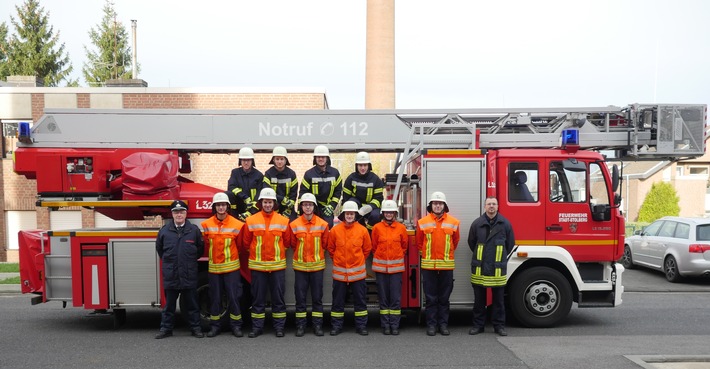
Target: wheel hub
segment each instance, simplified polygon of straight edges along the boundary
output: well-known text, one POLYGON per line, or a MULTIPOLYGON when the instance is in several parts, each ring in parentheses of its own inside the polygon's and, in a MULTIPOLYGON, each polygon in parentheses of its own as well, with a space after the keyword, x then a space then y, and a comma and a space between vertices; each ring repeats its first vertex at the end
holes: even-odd
POLYGON ((547 314, 554 311, 558 303, 558 298, 555 289, 547 283, 542 282, 531 285, 526 294, 526 301, 531 311, 541 315, 547 314))

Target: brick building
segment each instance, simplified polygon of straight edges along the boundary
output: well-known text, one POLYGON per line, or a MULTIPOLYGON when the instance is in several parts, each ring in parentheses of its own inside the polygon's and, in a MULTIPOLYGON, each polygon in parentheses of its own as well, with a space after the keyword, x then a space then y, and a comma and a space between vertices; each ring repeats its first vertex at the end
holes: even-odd
MULTIPOLYGON (((159 219, 142 222, 116 222, 88 209, 70 208, 55 211, 36 207, 36 183, 14 173, 12 158, 18 121, 38 121, 46 108, 129 109, 329 109, 325 93, 322 89, 250 89, 228 88, 148 88, 143 81, 128 81, 140 87, 63 88, 35 87, 35 78, 15 80, 8 79, 8 83, 0 86, 0 122, 3 128, 2 153, 2 163, 0 177, 0 207, 3 215, 0 219, 0 261, 14 261, 18 260, 16 231, 23 229, 59 229, 63 228, 129 226, 145 224, 161 224, 159 219)), ((191 155, 193 163, 193 172, 184 176, 192 180, 225 190, 231 169, 237 166, 237 155, 221 154, 191 155)), ((312 166, 312 156, 305 154, 289 155, 291 166, 299 175, 312 166)), ((268 168, 271 155, 261 153, 256 156, 256 167, 263 172, 268 168)))

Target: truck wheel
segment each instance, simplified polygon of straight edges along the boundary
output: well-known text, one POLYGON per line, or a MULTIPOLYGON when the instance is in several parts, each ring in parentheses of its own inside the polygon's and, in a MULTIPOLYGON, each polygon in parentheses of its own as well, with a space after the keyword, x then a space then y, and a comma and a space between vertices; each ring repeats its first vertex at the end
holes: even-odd
POLYGON ((113 309, 113 329, 118 329, 123 326, 126 322, 126 310, 124 309, 113 309))
POLYGON ((521 272, 509 285, 509 291, 510 309, 517 320, 526 327, 552 327, 568 315, 572 304, 572 290, 568 281, 559 271, 546 267, 535 267, 521 272))

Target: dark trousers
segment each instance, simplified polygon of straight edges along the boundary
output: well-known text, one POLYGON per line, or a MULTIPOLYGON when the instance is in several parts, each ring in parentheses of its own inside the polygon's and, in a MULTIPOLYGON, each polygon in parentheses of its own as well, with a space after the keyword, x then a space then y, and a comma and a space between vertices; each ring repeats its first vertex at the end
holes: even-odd
POLYGON ((425 310, 425 314, 427 326, 447 326, 449 317, 450 307, 450 297, 453 287, 453 270, 430 270, 422 269, 421 273, 424 280, 423 287, 426 300, 425 310))
POLYGON ((222 297, 223 293, 227 300, 231 328, 241 328, 243 320, 242 321, 240 301, 242 294, 242 287, 240 271, 235 271, 221 274, 209 273, 208 277, 210 301, 210 318, 212 327, 220 327, 220 315, 222 311, 222 297))
MULTIPOLYGON (((505 326, 505 318, 504 297, 505 287, 488 287, 491 288, 493 300, 492 303, 492 310, 491 321, 495 329, 501 328, 505 326)), ((479 328, 485 326, 486 312, 486 288, 478 285, 472 284, 474 295, 473 322, 473 326, 479 328)))
POLYGON ((344 305, 348 286, 351 287, 353 295, 355 319, 355 325, 357 329, 365 329, 368 320, 366 298, 366 283, 364 279, 353 282, 344 282, 336 280, 333 281, 332 306, 331 309, 331 324, 334 329, 342 329, 344 317, 344 305))
POLYGON ((200 316, 197 298, 197 294, 196 289, 165 289, 165 306, 162 312, 160 331, 171 332, 174 327, 174 317, 176 309, 176 305, 178 297, 185 299, 185 305, 188 311, 183 313, 188 321, 192 331, 201 330, 200 321, 200 316))
POLYGON ((401 310, 402 278, 402 273, 387 274, 385 273, 376 273, 376 278, 379 302, 380 310, 380 318, 381 328, 390 327, 394 329, 398 329, 400 324, 401 310))
POLYGON ((377 224, 381 219, 381 213, 380 209, 374 208, 373 209, 370 213, 366 215, 361 219, 361 222, 370 232, 376 223, 377 224))
POLYGON ((286 309, 284 300, 285 286, 285 270, 267 272, 252 270, 251 275, 252 280, 251 283, 252 305, 251 309, 252 327, 253 330, 263 330, 265 315, 265 303, 268 289, 271 293, 271 305, 273 321, 273 326, 276 331, 283 331, 285 325, 286 315, 286 309))
POLYGON ((324 270, 311 272, 295 271, 295 288, 296 310, 296 323, 298 327, 305 327, 307 323, 307 296, 309 287, 311 292, 312 312, 312 322, 314 326, 322 326, 323 316, 323 306, 322 302, 323 292, 323 280, 324 270))

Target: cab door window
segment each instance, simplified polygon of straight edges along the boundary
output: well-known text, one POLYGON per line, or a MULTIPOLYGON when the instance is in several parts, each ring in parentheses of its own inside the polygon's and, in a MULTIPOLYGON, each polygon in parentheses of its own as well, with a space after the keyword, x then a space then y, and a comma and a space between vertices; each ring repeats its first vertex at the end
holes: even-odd
POLYGON ((587 194, 587 170, 571 170, 564 167, 562 161, 551 161, 549 170, 550 202, 573 202, 575 203, 586 202, 587 194))
POLYGON ((529 163, 525 163, 515 162, 508 165, 508 176, 509 180, 508 187, 508 200, 511 202, 537 202, 539 197, 538 184, 538 175, 539 171, 537 162, 529 163))

